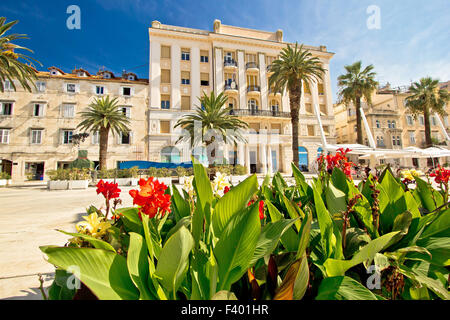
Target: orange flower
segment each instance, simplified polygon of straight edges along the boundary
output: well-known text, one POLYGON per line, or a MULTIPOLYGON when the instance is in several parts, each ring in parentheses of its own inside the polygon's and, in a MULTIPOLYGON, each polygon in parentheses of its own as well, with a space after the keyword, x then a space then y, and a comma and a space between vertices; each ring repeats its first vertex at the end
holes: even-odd
POLYGON ((133 204, 140 206, 139 212, 140 216, 142 213, 147 215, 151 218, 155 217, 159 212, 163 216, 170 211, 170 207, 171 203, 169 194, 165 194, 167 187, 164 183, 161 183, 157 180, 151 177, 146 180, 144 179, 140 179, 139 184, 141 190, 130 190, 129 193, 133 200, 133 204))

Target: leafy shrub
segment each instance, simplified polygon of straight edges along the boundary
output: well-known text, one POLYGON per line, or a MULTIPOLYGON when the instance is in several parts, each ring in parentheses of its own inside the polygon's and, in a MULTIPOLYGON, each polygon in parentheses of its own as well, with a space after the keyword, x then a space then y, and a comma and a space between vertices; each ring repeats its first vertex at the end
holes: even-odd
POLYGON ((4 172, 0 172, 0 180, 6 179, 7 180, 11 179, 11 177, 8 173, 4 172))
POLYGON ((239 165, 235 165, 233 171, 233 175, 246 175, 247 173, 247 168, 245 166, 239 165))
POLYGON ((91 178, 91 172, 90 170, 86 168, 81 169, 75 168, 71 168, 73 169, 65 169, 49 170, 48 169, 47 174, 52 181, 71 180, 90 180, 91 178))

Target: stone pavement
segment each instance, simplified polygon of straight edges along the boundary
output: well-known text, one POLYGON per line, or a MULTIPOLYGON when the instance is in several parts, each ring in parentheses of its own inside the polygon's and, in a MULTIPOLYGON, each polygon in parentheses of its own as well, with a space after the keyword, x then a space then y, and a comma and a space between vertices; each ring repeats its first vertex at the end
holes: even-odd
MULTIPOLYGON (((82 220, 81 216, 85 214, 85 209, 91 204, 101 207, 104 203, 103 197, 96 194, 96 189, 92 187, 85 190, 48 191, 45 186, 0 188, 0 299, 42 299, 39 287, 38 273, 42 274, 45 281, 43 286, 48 287, 53 279, 54 267, 45 261, 45 255, 39 250, 39 246, 46 245, 64 245, 69 237, 55 230, 59 229, 70 232, 74 232, 76 223, 82 220)), ((124 206, 132 206, 132 200, 127 191, 132 187, 121 187, 121 198, 124 206)))

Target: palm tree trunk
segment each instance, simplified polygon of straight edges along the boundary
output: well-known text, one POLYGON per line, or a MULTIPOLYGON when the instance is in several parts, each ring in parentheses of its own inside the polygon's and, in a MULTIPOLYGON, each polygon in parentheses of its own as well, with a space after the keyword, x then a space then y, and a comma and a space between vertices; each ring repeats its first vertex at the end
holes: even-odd
POLYGON ((357 143, 359 144, 363 144, 362 125, 361 120, 361 110, 360 112, 361 104, 361 98, 357 96, 356 99, 356 117, 357 135, 357 143))
POLYGON ((301 85, 298 85, 289 89, 290 107, 291 116, 292 134, 292 141, 293 163, 299 168, 299 117, 300 101, 302 92, 301 91, 301 85))
POLYGON ((99 170, 103 170, 107 169, 107 164, 106 159, 107 161, 108 141, 109 129, 105 128, 101 128, 100 131, 99 152, 99 170))
MULTIPOLYGON (((430 118, 428 106, 425 103, 423 113, 424 117, 425 135, 425 148, 431 147, 433 143, 432 142, 431 135, 430 118)), ((430 158, 428 158, 427 161, 427 165, 430 167, 434 166, 433 165, 433 160, 430 158)))

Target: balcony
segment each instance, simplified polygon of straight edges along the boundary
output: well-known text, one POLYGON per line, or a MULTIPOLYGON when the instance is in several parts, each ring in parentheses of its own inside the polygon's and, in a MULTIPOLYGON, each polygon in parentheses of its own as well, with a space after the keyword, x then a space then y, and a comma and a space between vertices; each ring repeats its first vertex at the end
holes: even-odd
POLYGON ((247 86, 247 93, 259 93, 261 89, 260 90, 260 86, 250 85, 251 86, 247 86))
POLYGON ((243 116, 251 116, 268 117, 289 118, 291 116, 289 112, 282 112, 275 110, 259 110, 258 108, 255 108, 251 109, 236 109, 230 110, 230 115, 243 116))
POLYGON ((238 91, 238 84, 237 86, 236 82, 233 82, 229 83, 225 83, 224 90, 226 92, 233 93, 237 93, 238 91))
POLYGON ((281 95, 281 93, 277 91, 276 93, 273 89, 270 88, 268 91, 268 94, 271 95, 281 95))
POLYGON ((255 62, 249 62, 247 63, 246 64, 246 70, 249 71, 258 71, 259 69, 259 67, 257 63, 255 62))
POLYGON ((236 68, 238 67, 237 62, 233 59, 229 58, 224 60, 224 67, 227 68, 236 68))

